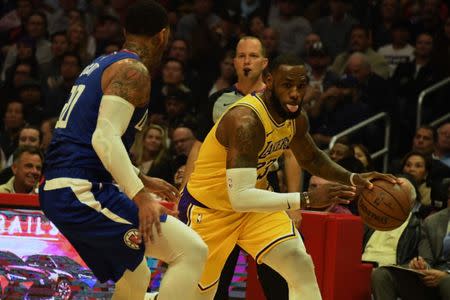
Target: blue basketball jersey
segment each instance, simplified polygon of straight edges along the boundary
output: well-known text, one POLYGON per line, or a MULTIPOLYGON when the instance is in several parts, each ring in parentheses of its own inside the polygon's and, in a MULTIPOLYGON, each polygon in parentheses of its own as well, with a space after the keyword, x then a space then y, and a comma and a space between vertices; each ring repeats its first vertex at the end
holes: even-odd
MULTIPOLYGON (((96 127, 100 104, 103 94, 101 83, 102 74, 107 67, 120 60, 130 58, 140 60, 136 54, 125 51, 120 51, 109 55, 99 57, 84 69, 76 81, 66 102, 61 112, 54 131, 52 140, 45 157, 44 171, 69 168, 77 168, 90 170, 96 174, 97 180, 104 181, 111 181, 111 176, 105 169, 102 163, 93 148, 91 140, 94 131, 96 127)), ((128 152, 134 140, 136 130, 141 130, 146 122, 147 116, 147 107, 143 108, 136 108, 129 125, 122 138, 123 142, 128 152)))

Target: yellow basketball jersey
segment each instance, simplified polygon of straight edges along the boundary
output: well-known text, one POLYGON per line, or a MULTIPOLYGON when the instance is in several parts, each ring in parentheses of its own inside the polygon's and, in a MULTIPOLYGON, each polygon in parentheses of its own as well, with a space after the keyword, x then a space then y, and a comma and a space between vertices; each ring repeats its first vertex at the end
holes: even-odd
MULTIPOLYGON (((226 180, 226 148, 216 139, 216 131, 221 119, 219 119, 206 137, 203 144, 200 149, 198 158, 195 164, 194 169, 187 186, 189 193, 198 201, 210 208, 221 210, 232 210, 228 195, 226 180)), ((248 95, 235 103, 230 108, 237 106, 245 106, 253 110, 257 115, 263 124, 265 131, 265 144, 258 154, 257 173, 258 174, 256 188, 263 189, 268 189, 269 185, 267 179, 267 174, 271 166, 289 145, 295 133, 295 120, 287 120, 280 124, 275 121, 270 114, 263 100, 257 95, 248 95)))

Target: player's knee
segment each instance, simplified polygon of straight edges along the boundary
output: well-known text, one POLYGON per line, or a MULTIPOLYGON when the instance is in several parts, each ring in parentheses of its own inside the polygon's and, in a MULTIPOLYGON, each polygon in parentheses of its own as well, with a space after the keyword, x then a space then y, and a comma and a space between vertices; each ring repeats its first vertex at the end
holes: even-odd
POLYGON ((200 264, 204 264, 207 258, 208 254, 208 247, 204 241, 200 238, 197 238, 192 240, 192 248, 189 253, 196 261, 196 263, 200 264))
POLYGON ((285 257, 283 258, 287 261, 295 262, 296 264, 300 263, 304 266, 307 265, 313 267, 313 263, 311 257, 307 252, 302 249, 298 247, 293 247, 287 251, 285 257))

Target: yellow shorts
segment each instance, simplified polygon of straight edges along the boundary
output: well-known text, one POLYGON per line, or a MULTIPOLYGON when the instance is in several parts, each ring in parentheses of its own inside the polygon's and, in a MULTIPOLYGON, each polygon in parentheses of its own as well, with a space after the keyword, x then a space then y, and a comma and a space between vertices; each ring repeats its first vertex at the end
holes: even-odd
POLYGON ((267 213, 258 213, 254 212, 242 213, 230 211, 221 211, 197 206, 193 204, 189 204, 187 211, 187 224, 199 234, 208 246, 209 250, 208 258, 203 275, 199 283, 199 287, 203 290, 210 288, 218 282, 222 269, 229 255, 236 244, 248 253, 259 263, 264 255, 271 249, 278 244, 289 239, 295 238, 299 238, 298 232, 289 217, 284 211, 267 213))

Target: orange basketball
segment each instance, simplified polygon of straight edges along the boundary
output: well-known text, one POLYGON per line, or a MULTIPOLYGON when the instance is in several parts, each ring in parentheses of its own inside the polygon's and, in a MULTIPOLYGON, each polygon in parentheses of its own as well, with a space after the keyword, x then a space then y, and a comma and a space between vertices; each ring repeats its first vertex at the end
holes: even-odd
POLYGON ((385 231, 393 230, 405 222, 411 210, 411 204, 410 195, 398 184, 393 184, 384 180, 377 180, 373 182, 373 190, 363 189, 360 195, 358 203, 358 211, 363 221, 370 227, 376 230, 385 231))

